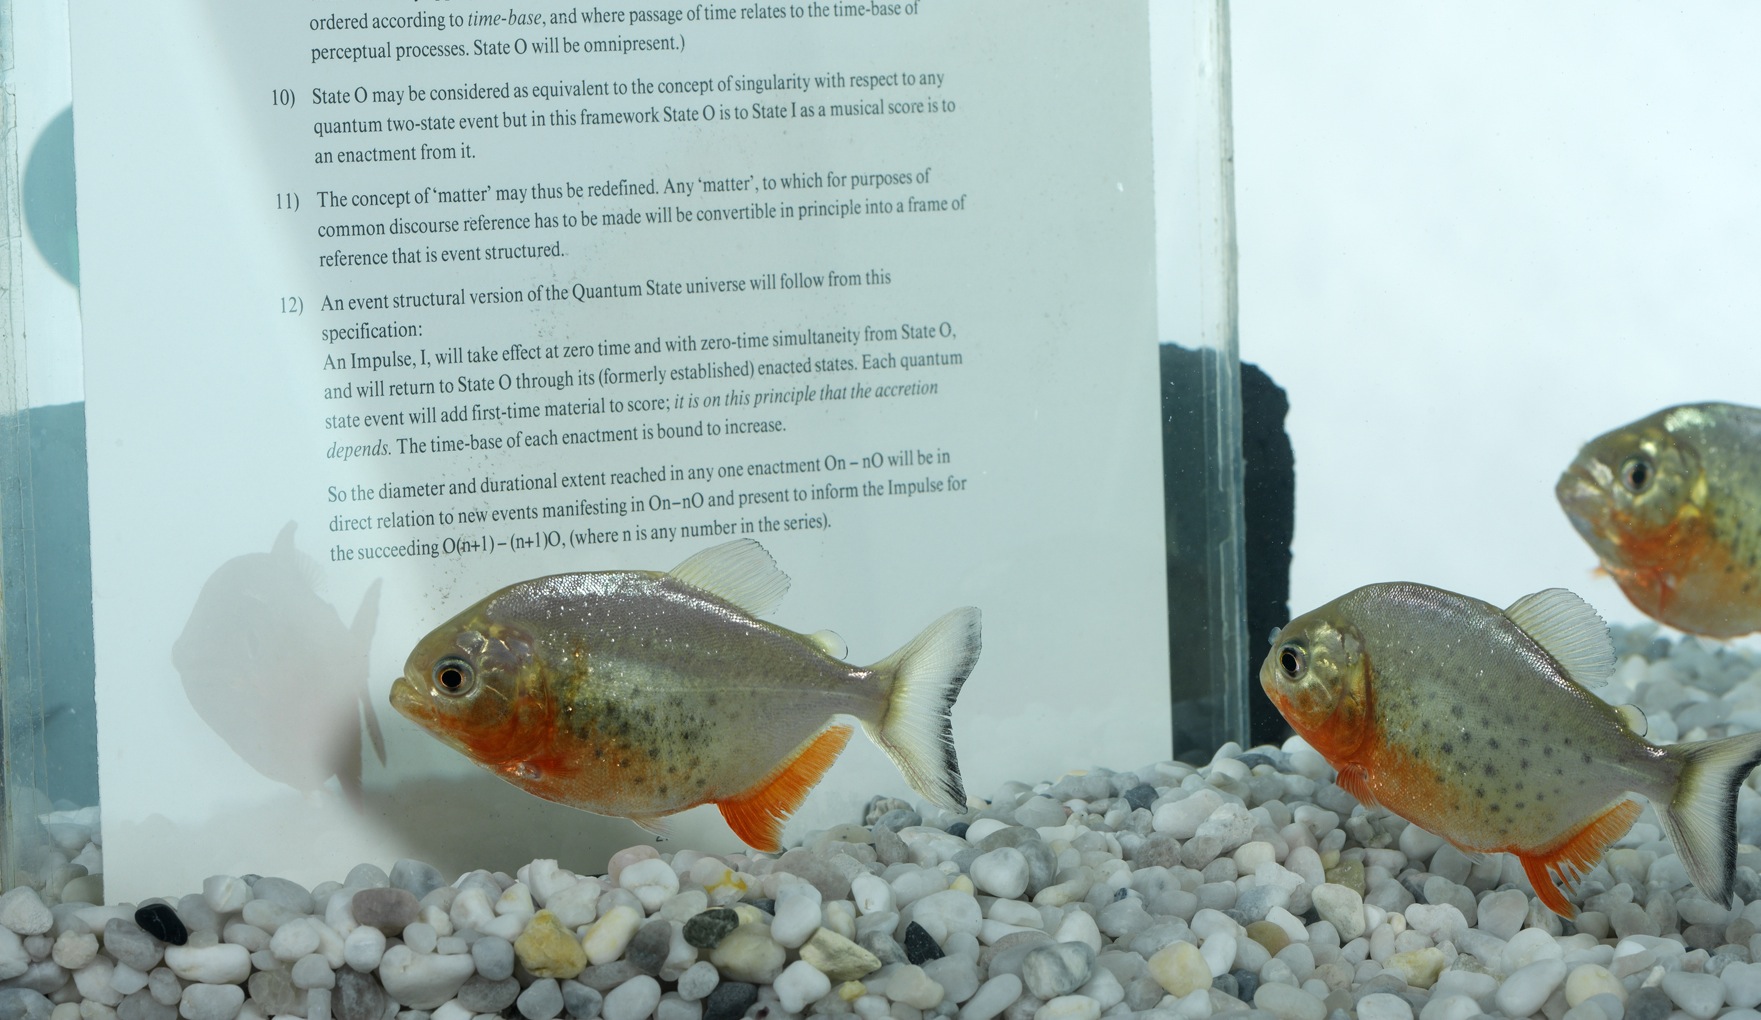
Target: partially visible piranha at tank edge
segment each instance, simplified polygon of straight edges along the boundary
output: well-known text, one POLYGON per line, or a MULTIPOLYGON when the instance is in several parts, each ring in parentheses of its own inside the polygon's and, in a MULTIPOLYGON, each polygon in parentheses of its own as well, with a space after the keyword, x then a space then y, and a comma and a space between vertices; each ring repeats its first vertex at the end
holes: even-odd
POLYGON ((1736 848, 1735 818, 1738 787, 1761 759, 1761 733, 1662 747, 1643 740, 1644 718, 1635 707, 1609 705, 1585 688, 1605 683, 1615 666, 1612 642, 1600 616, 1572 592, 1555 588, 1524 597, 1505 610, 1476 599, 1416 583, 1386 583, 1364 586, 1294 620, 1280 631, 1260 673, 1262 687, 1295 730, 1339 771, 1338 784, 1367 806, 1380 804, 1467 852, 1515 854, 1543 903, 1567 918, 1575 913, 1552 879, 1577 880, 1635 823, 1642 805, 1627 794, 1637 792, 1653 802, 1695 885, 1718 904, 1731 902, 1736 848))
POLYGON ((1557 482, 1556 495, 1568 518, 1633 604, 1652 618, 1691 633, 1726 639, 1761 630, 1761 409, 1722 403, 1702 403, 1667 408, 1588 442, 1557 482))
POLYGON ((520 582, 490 595, 433 631, 416 646, 390 695, 394 708, 476 763, 536 796, 601 814, 626 817, 658 832, 661 816, 714 802, 739 838, 761 851, 779 850, 782 825, 842 752, 853 729, 832 723, 833 715, 854 715, 919 794, 954 811, 966 807, 949 720, 952 705, 980 654, 980 612, 970 607, 949 611, 901 649, 868 667, 846 663, 842 642, 828 631, 806 636, 757 619, 780 602, 790 583, 759 543, 740 539, 699 552, 669 572, 617 571, 562 574, 520 582))

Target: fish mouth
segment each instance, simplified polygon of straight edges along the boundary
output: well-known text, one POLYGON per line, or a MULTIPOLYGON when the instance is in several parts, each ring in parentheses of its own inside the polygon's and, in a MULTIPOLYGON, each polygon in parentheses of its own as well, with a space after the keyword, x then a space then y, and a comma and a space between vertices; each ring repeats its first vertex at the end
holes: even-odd
MULTIPOLYGON (((1581 464, 1575 464, 1560 476, 1555 490, 1556 498, 1573 526, 1585 540, 1592 544, 1605 543, 1610 539, 1606 534, 1610 515, 1606 486, 1592 467, 1581 464)), ((1606 468, 1598 462, 1594 465, 1606 473, 1606 468)))
POLYGON ((390 703, 395 710, 407 718, 418 723, 425 723, 432 720, 435 713, 430 699, 417 685, 406 676, 399 676, 393 683, 390 695, 390 703))

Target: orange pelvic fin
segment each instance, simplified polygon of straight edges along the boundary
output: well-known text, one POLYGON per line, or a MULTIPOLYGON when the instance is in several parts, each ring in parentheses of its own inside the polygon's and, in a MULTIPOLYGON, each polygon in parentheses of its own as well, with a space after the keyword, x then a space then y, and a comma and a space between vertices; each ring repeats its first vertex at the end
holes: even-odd
POLYGON ((853 732, 851 726, 839 725, 824 730, 753 788, 716 803, 724 817, 739 838, 754 848, 764 852, 779 851, 782 824, 801 804, 812 787, 818 783, 846 746, 853 732))
POLYGON ((1592 820, 1558 846, 1532 854, 1517 853, 1526 873, 1538 896, 1547 907, 1563 917, 1574 918, 1576 911, 1555 885, 1555 878, 1572 883, 1595 866, 1609 846, 1625 834, 1641 814, 1642 808, 1638 801, 1627 799, 1619 802, 1592 820))

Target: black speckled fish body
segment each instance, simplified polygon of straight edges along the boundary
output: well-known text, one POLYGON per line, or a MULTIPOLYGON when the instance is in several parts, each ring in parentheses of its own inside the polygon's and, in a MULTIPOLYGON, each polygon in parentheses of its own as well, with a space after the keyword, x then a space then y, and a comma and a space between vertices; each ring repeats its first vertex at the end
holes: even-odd
POLYGON ((702 552, 671 572, 619 571, 554 575, 520 583, 496 592, 437 629, 417 646, 393 691, 393 706, 469 757, 529 792, 556 801, 653 825, 659 817, 702 803, 717 803, 737 833, 751 845, 774 849, 782 822, 835 760, 850 736, 850 727, 830 724, 837 714, 857 717, 919 792, 943 804, 964 803, 947 718, 955 696, 978 655, 978 612, 954 610, 897 653, 866 668, 839 659, 841 645, 831 634, 803 635, 756 618, 786 592, 787 580, 757 543, 742 540, 702 552))
POLYGON ((1261 672, 1262 686, 1293 727, 1339 770, 1339 784, 1367 804, 1381 804, 1468 851, 1516 854, 1544 904, 1568 917, 1573 910, 1552 881, 1585 873, 1636 820, 1641 809, 1629 792, 1653 800, 1696 884, 1715 900, 1728 901, 1734 866, 1736 789, 1761 758, 1761 733, 1660 748, 1634 730, 1642 715, 1606 703, 1584 688, 1611 675, 1615 663, 1606 629, 1592 608, 1569 592, 1556 588, 1523 598, 1506 610, 1442 589, 1408 583, 1367 585, 1294 620, 1280 632, 1261 672))

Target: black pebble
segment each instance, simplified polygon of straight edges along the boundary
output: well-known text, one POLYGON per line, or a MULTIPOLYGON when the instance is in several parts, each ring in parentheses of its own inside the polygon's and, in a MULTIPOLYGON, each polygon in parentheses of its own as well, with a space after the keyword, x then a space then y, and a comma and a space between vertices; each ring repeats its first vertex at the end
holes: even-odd
POLYGON ((756 1001, 758 994, 757 987, 751 983, 722 981, 704 1000, 703 1020, 739 1020, 756 1001))
POLYGON ((1134 810, 1140 808, 1147 809, 1151 807, 1158 795, 1156 788, 1148 784, 1139 784, 1126 791, 1123 796, 1129 806, 1134 810))
POLYGON ((745 901, 751 905, 768 914, 774 916, 776 912, 776 903, 774 899, 770 898, 758 898, 745 901))
POLYGON ((946 831, 951 835, 964 839, 969 828, 969 823, 962 821, 957 821, 949 825, 946 831))
POLYGON ((1245 969, 1237 969, 1230 974, 1235 980, 1237 987, 1236 997, 1247 1003, 1251 1003, 1260 983, 1259 975, 1255 972, 1245 969))
POLYGON ((684 925, 682 934, 687 943, 699 949, 714 949, 726 935, 738 927, 739 919, 736 911, 725 907, 708 909, 690 918, 684 925))
POLYGON ((137 909, 134 915, 135 922, 143 930, 162 942, 176 946, 186 945, 188 938, 188 930, 171 906, 163 903, 150 903, 137 909))
POLYGON ((907 960, 914 965, 921 965, 932 960, 943 958, 945 954, 942 949, 921 925, 914 921, 909 923, 905 932, 903 943, 907 960))

